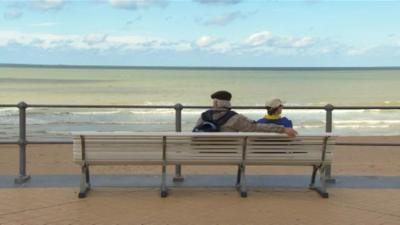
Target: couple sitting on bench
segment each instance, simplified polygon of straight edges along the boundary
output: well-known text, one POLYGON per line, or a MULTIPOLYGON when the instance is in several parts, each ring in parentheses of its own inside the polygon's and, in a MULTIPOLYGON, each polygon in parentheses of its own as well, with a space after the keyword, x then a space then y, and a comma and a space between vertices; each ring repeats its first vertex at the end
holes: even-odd
POLYGON ((231 106, 230 101, 232 97, 231 93, 224 91, 217 91, 211 95, 213 102, 212 108, 202 113, 193 131, 194 132, 265 132, 284 133, 291 137, 297 136, 297 132, 292 127, 292 122, 285 117, 280 118, 280 114, 282 110, 282 103, 279 99, 275 99, 268 103, 267 106, 268 115, 264 118, 261 119, 256 122, 246 117, 231 110, 231 106))

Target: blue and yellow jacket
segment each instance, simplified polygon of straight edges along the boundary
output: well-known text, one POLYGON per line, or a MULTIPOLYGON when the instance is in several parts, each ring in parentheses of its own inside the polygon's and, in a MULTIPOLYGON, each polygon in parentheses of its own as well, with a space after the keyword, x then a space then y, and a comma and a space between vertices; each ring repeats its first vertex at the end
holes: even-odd
POLYGON ((292 121, 285 117, 281 117, 280 115, 266 115, 265 117, 258 120, 257 123, 272 124, 282 125, 287 128, 293 128, 292 121))

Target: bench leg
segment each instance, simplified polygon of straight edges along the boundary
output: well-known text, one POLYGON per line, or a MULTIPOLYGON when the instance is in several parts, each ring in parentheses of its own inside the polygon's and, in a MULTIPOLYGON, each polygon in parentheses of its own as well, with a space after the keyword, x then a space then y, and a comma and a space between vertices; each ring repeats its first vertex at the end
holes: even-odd
POLYGON ((239 168, 240 174, 240 185, 239 187, 240 195, 242 198, 246 198, 247 196, 247 191, 246 180, 245 171, 245 167, 242 163, 239 168))
POLYGON ((184 179, 181 173, 181 165, 179 164, 177 165, 175 165, 175 177, 173 178, 173 182, 183 182, 184 180, 184 179))
POLYGON ((79 198, 85 198, 90 189, 90 178, 89 169, 87 165, 86 164, 81 167, 81 176, 80 187, 80 191, 78 195, 79 198))
MULTIPOLYGON (((319 169, 320 175, 320 187, 316 187, 313 185, 311 186, 310 184, 310 189, 314 190, 323 198, 328 198, 329 196, 329 195, 326 189, 326 179, 325 172, 326 166, 324 166, 319 169)), ((314 179, 315 181, 315 176, 314 179)), ((314 169, 315 171, 315 168, 314 169)))
POLYGON ((161 187, 160 194, 162 198, 163 198, 167 197, 168 193, 168 191, 166 181, 167 174, 166 173, 166 165, 162 165, 162 176, 161 187))
POLYGON ((86 171, 85 172, 86 178, 86 182, 88 190, 90 190, 91 186, 90 181, 90 177, 89 166, 86 166, 86 171))
POLYGON ((313 169, 311 179, 309 186, 311 188, 313 188, 315 184, 315 181, 316 175, 318 168, 317 166, 313 166, 313 169))
POLYGON ((238 165, 237 178, 236 182, 236 186, 238 186, 240 184, 241 178, 241 167, 242 166, 238 165))

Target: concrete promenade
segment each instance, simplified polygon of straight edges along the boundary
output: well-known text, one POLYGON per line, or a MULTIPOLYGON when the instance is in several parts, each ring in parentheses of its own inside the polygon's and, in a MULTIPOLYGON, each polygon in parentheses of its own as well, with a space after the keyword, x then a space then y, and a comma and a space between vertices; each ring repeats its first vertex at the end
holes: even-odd
MULTIPOLYGON (((236 168, 223 166, 183 167, 183 173, 187 179, 180 185, 175 185, 171 182, 170 196, 160 199, 158 186, 161 168, 152 166, 97 167, 92 169, 94 187, 86 199, 77 199, 79 180, 79 168, 71 162, 71 145, 35 145, 28 148, 28 173, 33 177, 30 182, 22 186, 13 185, 13 180, 18 173, 18 161, 17 146, 1 145, 0 153, 0 225, 32 224, 41 224, 145 224, 194 225, 200 224, 215 225, 254 225, 258 224, 285 225, 381 225, 400 224, 400 147, 376 147, 338 146, 335 152, 333 163, 333 175, 337 178, 337 182, 329 187, 330 199, 320 198, 318 194, 307 189, 311 169, 299 167, 249 167, 249 198, 241 198, 232 185, 236 168)), ((169 175, 173 174, 173 167, 168 167, 169 175)))

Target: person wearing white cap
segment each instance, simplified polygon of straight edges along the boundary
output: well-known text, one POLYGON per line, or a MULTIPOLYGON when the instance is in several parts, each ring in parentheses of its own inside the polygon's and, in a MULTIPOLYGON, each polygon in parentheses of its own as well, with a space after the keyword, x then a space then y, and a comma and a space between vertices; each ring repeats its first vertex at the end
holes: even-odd
POLYGON ((292 121, 285 117, 281 117, 283 106, 283 104, 281 100, 277 98, 270 100, 266 104, 267 113, 264 118, 262 118, 257 121, 258 123, 267 124, 274 124, 281 125, 287 128, 292 128, 293 126, 292 121))

